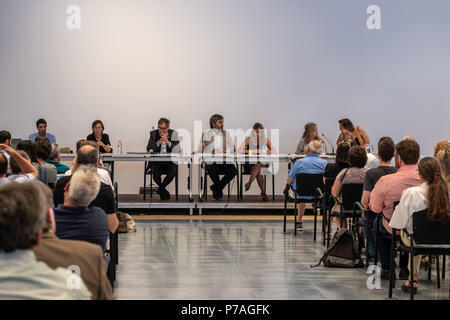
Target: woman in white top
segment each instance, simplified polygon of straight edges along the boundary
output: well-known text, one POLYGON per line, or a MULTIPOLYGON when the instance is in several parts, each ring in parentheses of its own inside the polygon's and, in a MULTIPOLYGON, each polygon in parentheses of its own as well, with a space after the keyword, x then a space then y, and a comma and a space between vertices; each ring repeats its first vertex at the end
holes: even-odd
MULTIPOLYGON (((446 222, 450 220, 450 211, 449 192, 447 183, 442 176, 439 161, 431 157, 427 157, 420 160, 418 167, 419 175, 423 184, 419 186, 406 189, 402 194, 400 201, 395 210, 389 224, 391 228, 400 229, 406 229, 411 235, 413 232, 412 217, 413 213, 427 209, 428 213, 427 216, 428 220, 438 222, 446 222)), ((421 259, 421 256, 414 256, 414 271, 411 271, 410 262, 408 266, 410 274, 413 273, 414 279, 412 292, 417 293, 418 282, 417 282, 421 259)), ((401 239, 406 246, 410 246, 409 238, 401 231, 401 239)), ((403 291, 409 292, 411 288, 410 286, 411 278, 401 287, 403 291)))

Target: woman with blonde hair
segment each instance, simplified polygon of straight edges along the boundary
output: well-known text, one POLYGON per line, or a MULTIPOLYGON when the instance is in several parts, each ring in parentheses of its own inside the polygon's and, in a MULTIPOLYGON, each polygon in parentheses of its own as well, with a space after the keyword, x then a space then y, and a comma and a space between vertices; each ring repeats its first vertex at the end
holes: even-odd
POLYGON ((312 140, 320 140, 319 137, 317 124, 313 122, 309 122, 305 124, 304 128, 304 132, 301 139, 298 144, 297 147, 295 154, 304 154, 309 144, 312 140))

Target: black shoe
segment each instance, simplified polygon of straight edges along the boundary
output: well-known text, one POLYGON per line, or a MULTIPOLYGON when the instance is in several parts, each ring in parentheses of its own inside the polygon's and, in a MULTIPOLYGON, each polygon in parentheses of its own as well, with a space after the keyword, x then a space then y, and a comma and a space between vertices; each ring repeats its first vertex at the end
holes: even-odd
POLYGON ((297 231, 303 231, 303 223, 301 222, 296 222, 296 227, 297 231))
MULTIPOLYGON (((389 270, 382 270, 381 273, 381 279, 384 280, 390 280, 390 274, 389 270)), ((396 280, 396 276, 394 272, 394 281, 396 280)))
POLYGON ((413 292, 413 294, 417 294, 417 287, 415 287, 413 286, 411 290, 411 287, 410 286, 406 286, 404 283, 401 287, 401 290, 404 292, 410 293, 411 291, 412 290, 413 292))
POLYGON ((409 274, 409 270, 406 268, 402 268, 399 273, 399 279, 402 280, 408 280, 409 274))

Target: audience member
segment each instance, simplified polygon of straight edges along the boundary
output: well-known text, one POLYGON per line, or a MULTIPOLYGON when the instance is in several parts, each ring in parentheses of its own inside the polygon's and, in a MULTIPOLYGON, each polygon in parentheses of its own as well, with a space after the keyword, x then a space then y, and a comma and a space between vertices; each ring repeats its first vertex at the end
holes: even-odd
MULTIPOLYGON (((5 144, 9 146, 11 146, 11 135, 9 131, 3 130, 1 131, 0 132, 0 144, 5 144)), ((6 158, 9 164, 10 159, 9 155, 3 150, 0 150, 0 153, 4 153, 3 154, 6 158)))
POLYGON ((434 157, 436 157, 439 151, 444 150, 450 150, 450 140, 440 140, 436 145, 434 149, 434 157))
MULTIPOLYGON (((378 224, 378 220, 381 219, 380 233, 386 235, 391 235, 392 230, 389 225, 390 220, 394 211, 394 203, 400 200, 401 195, 404 190, 411 187, 418 186, 421 184, 417 165, 420 155, 420 148, 417 142, 410 140, 402 140, 396 146, 395 162, 397 170, 396 173, 386 175, 380 178, 370 194, 369 201, 369 207, 371 211, 377 214, 377 218, 374 221, 374 234, 378 224)), ((379 237, 378 241, 379 245, 378 255, 380 259, 382 267, 382 279, 389 279, 391 239, 379 237)), ((407 255, 402 254, 400 258, 400 279, 407 279, 408 275, 407 264, 407 255)))
POLYGON ((54 145, 52 145, 52 149, 48 160, 46 160, 47 163, 56 167, 58 176, 60 174, 64 174, 71 169, 67 166, 61 163, 60 151, 58 146, 54 145))
POLYGON ((37 260, 45 262, 50 268, 55 269, 59 267, 65 268, 74 265, 79 267, 79 274, 91 293, 92 300, 105 300, 114 299, 112 291, 111 285, 106 275, 106 263, 101 248, 97 245, 83 241, 75 240, 63 240, 58 238, 55 234, 56 227, 53 209, 53 196, 52 192, 48 187, 41 183, 37 183, 45 196, 47 212, 47 217, 41 240, 38 246, 34 247, 33 250, 37 260))
POLYGON ((64 203, 54 209, 56 225, 56 236, 62 239, 81 240, 91 242, 100 245, 104 252, 106 249, 106 243, 109 237, 108 220, 106 214, 101 208, 94 206, 89 206, 99 193, 101 183, 94 167, 80 165, 71 177, 70 181, 65 184, 64 191, 64 203))
POLYGON ((29 135, 29 140, 32 140, 30 141, 35 142, 35 140, 38 136, 43 137, 47 137, 49 140, 51 144, 56 144, 56 140, 55 136, 47 132, 47 123, 45 119, 38 119, 36 122, 36 127, 38 131, 39 132, 34 133, 29 135))
MULTIPOLYGON (((349 158, 349 156, 350 144, 344 142, 344 143, 339 144, 336 151, 335 163, 328 163, 326 167, 325 172, 324 178, 336 179, 335 178, 342 170, 350 167, 349 158)), ((324 183, 325 183, 325 179, 324 179, 324 183)))
POLYGON ((111 143, 110 142, 108 134, 104 133, 104 126, 102 121, 100 120, 95 120, 92 124, 92 130, 93 132, 87 136, 86 140, 91 141, 93 141, 98 145, 100 153, 112 153, 111 143))
MULTIPOLYGON (((412 217, 413 213, 427 209, 427 216, 428 220, 446 224, 450 219, 450 214, 449 191, 447 183, 443 178, 439 162, 435 158, 427 157, 420 160, 418 167, 419 176, 422 184, 419 186, 409 188, 403 191, 399 204, 395 209, 389 224, 390 228, 401 229, 405 229, 410 234, 414 234, 412 217)), ((409 279, 402 286, 402 290, 408 292, 411 290, 416 294, 418 285, 418 274, 422 257, 418 255, 414 257, 414 270, 411 270, 410 260, 408 266, 410 275, 409 279), (414 282, 412 290, 411 288, 411 282, 414 282)), ((401 235, 401 239, 406 246, 410 246, 410 241, 408 236, 402 230, 401 235)))
MULTIPOLYGON (((114 193, 111 187, 101 181, 100 186, 100 191, 90 205, 100 207, 107 214, 109 229, 111 232, 115 232, 119 223, 116 213, 116 207, 114 199, 114 193)), ((75 173, 79 165, 89 165, 97 169, 99 153, 96 147, 89 145, 85 145, 78 150, 73 170, 75 173)), ((56 206, 64 203, 64 196, 66 184, 70 181, 73 175, 61 177, 55 186, 54 195, 54 202, 56 206)))
POLYGON ((450 189, 450 148, 448 149, 438 151, 435 157, 439 162, 441 166, 442 173, 442 177, 447 183, 450 189))
MULTIPOLYGON (((99 152, 99 157, 97 163, 97 173, 99 174, 101 182, 102 182, 110 186, 114 192, 114 188, 109 171, 104 167, 101 157, 100 153, 99 152)), ((86 140, 79 140, 76 145, 76 151, 78 152, 80 148, 87 145, 99 150, 99 147, 95 142, 86 140)), ((72 164, 72 168, 65 172, 65 176, 70 176, 72 173, 77 163, 76 159, 75 159, 72 164)))
POLYGON ((52 187, 53 188, 57 180, 57 172, 56 167, 46 162, 49 158, 51 151, 51 144, 47 138, 43 138, 37 137, 34 143, 34 147, 36 154, 37 162, 35 166, 38 171, 38 180, 52 187))
POLYGON ((313 122, 309 122, 305 124, 304 128, 304 132, 301 139, 298 144, 296 149, 295 154, 305 154, 305 152, 309 144, 312 140, 320 140, 319 137, 318 129, 317 125, 313 122))
MULTIPOLYGON (((327 161, 319 157, 322 147, 320 140, 312 140, 309 144, 306 153, 305 157, 297 160, 292 167, 289 172, 287 180, 287 184, 292 185, 294 190, 297 188, 296 183, 296 175, 301 173, 308 174, 324 174, 327 165, 327 161)), ((296 223, 296 227, 298 231, 303 231, 303 217, 306 206, 306 203, 300 203, 296 205, 298 209, 298 214, 296 223)), ((305 196, 304 199, 311 199, 314 197, 305 196)))
POLYGON ((32 164, 37 163, 37 159, 33 142, 29 140, 23 140, 19 142, 16 149, 25 151, 28 155, 32 164))
MULTIPOLYGON (((11 175, 20 175, 24 174, 22 171, 22 169, 17 162, 13 159, 11 159, 10 163, 10 167, 11 175)), ((18 151, 17 151, 21 156, 29 162, 31 163, 31 162, 28 155, 25 151, 21 150, 20 150, 18 151)))
MULTIPOLYGON (((350 168, 344 169, 338 174, 336 178, 331 191, 333 195, 336 199, 341 200, 342 185, 347 184, 363 184, 364 182, 367 170, 365 167, 367 160, 367 155, 364 147, 358 146, 352 146, 349 151, 349 158, 350 168)), ((335 219, 338 229, 340 228, 341 220, 337 216, 335 219)), ((347 222, 345 220, 341 223, 345 227, 347 222)), ((331 210, 337 210, 336 206, 331 210)))
POLYGON ((11 147, 5 144, 0 144, 0 150, 4 150, 17 164, 20 167, 22 174, 18 175, 11 175, 6 177, 8 169, 8 163, 6 157, 0 152, 0 185, 4 183, 10 181, 23 182, 34 181, 37 177, 37 171, 31 163, 23 157, 15 150, 11 147))
POLYGON ((47 300, 89 299, 91 295, 83 281, 78 275, 69 273, 65 269, 59 268, 53 270, 44 263, 37 261, 32 249, 41 242, 42 230, 44 228, 47 211, 42 192, 36 183, 22 183, 10 182, 0 187, 0 299, 30 299, 47 300), (67 286, 74 283, 74 287, 67 286))
POLYGON ((379 160, 379 167, 368 170, 365 177, 361 203, 366 211, 361 218, 362 222, 365 222, 366 226, 363 230, 366 240, 366 246, 370 257, 375 257, 375 252, 373 234, 371 228, 369 231, 369 223, 372 224, 375 217, 374 214, 368 211, 370 194, 375 185, 382 176, 394 173, 398 170, 390 164, 395 152, 395 145, 393 140, 389 137, 381 137, 378 143, 378 152, 377 156, 379 160))

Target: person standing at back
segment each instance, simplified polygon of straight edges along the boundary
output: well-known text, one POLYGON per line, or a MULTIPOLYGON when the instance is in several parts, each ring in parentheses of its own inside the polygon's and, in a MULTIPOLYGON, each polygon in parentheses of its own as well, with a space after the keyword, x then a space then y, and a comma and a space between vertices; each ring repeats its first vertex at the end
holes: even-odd
POLYGON ((56 144, 56 140, 55 136, 47 132, 47 123, 45 119, 39 119, 36 121, 36 125, 38 132, 34 133, 29 135, 29 141, 30 139, 33 143, 35 141, 38 136, 43 137, 47 137, 49 140, 51 144, 56 144))

